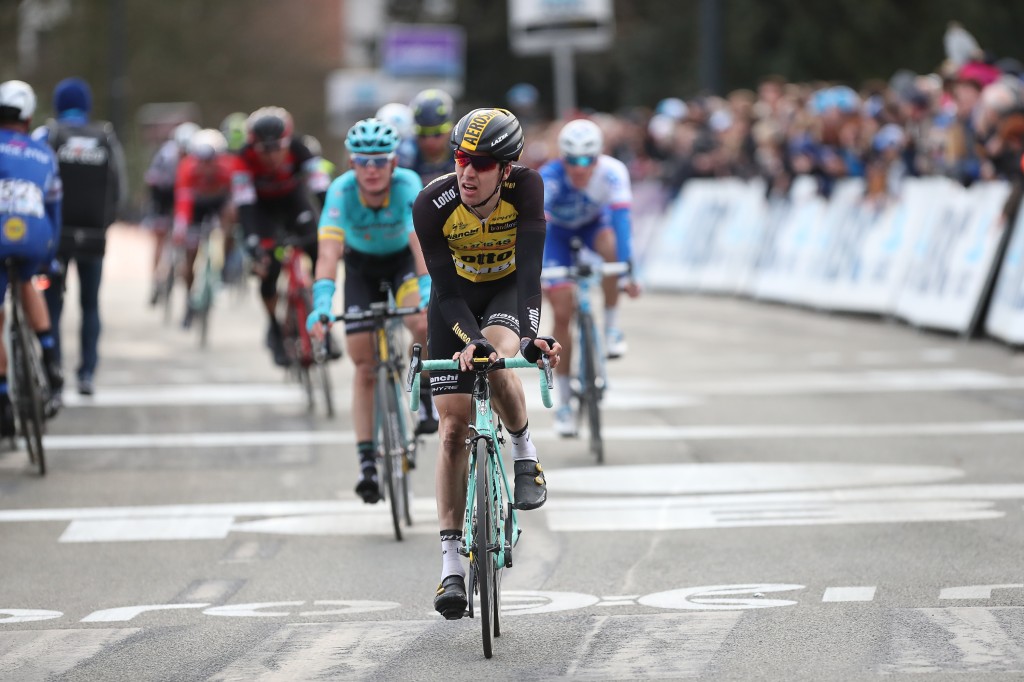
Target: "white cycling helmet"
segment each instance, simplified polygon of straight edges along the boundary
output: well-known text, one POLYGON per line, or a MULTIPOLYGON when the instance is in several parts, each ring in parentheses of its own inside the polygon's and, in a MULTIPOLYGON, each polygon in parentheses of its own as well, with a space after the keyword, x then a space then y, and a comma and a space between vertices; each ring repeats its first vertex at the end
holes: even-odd
POLYGON ((201 160, 209 160, 227 151, 227 141, 224 135, 218 130, 210 128, 200 130, 192 135, 188 143, 188 148, 189 154, 201 160))
POLYGON ((12 109, 20 121, 29 121, 33 117, 37 102, 36 96, 32 87, 23 81, 17 80, 9 80, 0 84, 0 107, 12 109))
POLYGON ((199 131, 200 127, 195 123, 186 121, 176 126, 172 133, 172 138, 182 151, 187 151, 189 148, 189 143, 193 135, 199 131))
POLYGON ((578 119, 569 122, 563 127, 558 136, 558 143, 560 152, 563 157, 597 157, 603 152, 603 135, 598 125, 592 121, 585 119, 578 119))
POLYGON ((383 105, 379 108, 374 117, 389 124, 396 129, 402 139, 409 139, 415 135, 415 125, 414 114, 412 108, 405 104, 397 102, 392 102, 383 105))

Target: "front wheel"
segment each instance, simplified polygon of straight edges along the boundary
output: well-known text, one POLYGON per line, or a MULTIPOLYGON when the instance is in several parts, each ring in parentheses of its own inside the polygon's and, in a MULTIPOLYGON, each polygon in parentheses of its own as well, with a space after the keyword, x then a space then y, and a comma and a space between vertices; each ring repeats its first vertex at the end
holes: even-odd
POLYGON ((496 569, 492 549, 497 541, 497 535, 492 525, 494 516, 491 506, 492 498, 491 489, 494 482, 491 478, 489 464, 489 444, 486 438, 479 438, 475 443, 476 465, 476 489, 474 519, 476 527, 474 557, 477 567, 476 573, 478 590, 483 649, 486 658, 492 658, 492 637, 498 636, 496 612, 498 605, 496 590, 496 569))
POLYGON ((603 440, 601 434, 601 420, 600 405, 602 389, 599 384, 598 374, 599 366, 597 359, 599 349, 596 328, 593 318, 588 314, 581 314, 579 319, 580 335, 580 394, 579 398, 580 412, 585 412, 588 425, 591 452, 599 464, 604 462, 603 440))
POLYGON ((402 541, 401 521, 404 515, 404 499, 402 481, 404 474, 402 467, 403 443, 399 432, 396 388, 390 380, 388 373, 382 369, 377 376, 377 389, 381 397, 378 403, 383 412, 379 415, 380 429, 379 445, 384 467, 384 476, 386 484, 386 494, 390 501, 391 516, 396 540, 402 541))

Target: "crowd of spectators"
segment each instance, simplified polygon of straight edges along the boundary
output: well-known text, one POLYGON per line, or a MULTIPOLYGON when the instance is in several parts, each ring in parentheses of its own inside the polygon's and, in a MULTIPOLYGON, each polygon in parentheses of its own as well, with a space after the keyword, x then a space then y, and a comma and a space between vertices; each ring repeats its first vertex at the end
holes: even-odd
MULTIPOLYGON (((786 194, 795 175, 808 174, 817 178, 820 192, 827 196, 837 180, 847 177, 864 177, 868 194, 882 196, 895 193, 903 176, 945 175, 967 186, 976 181, 1000 178, 1020 181, 1024 136, 1024 64, 985 52, 963 28, 951 23, 945 37, 946 58, 933 73, 917 74, 902 69, 888 79, 863 83, 858 89, 835 83, 792 83, 780 76, 764 77, 755 91, 742 89, 720 96, 663 99, 653 110, 631 109, 614 116, 588 112, 604 129, 608 151, 628 164, 635 181, 659 180, 671 198, 690 178, 730 176, 766 178, 770 194, 786 194)), ((536 122, 530 127, 523 162, 536 166, 557 153, 555 139, 561 123, 536 122)))

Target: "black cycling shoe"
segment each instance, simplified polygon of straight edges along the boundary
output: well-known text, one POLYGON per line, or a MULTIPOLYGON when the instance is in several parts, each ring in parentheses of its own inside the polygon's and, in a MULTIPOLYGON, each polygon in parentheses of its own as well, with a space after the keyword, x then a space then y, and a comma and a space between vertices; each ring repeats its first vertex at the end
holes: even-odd
POLYGON ((377 472, 375 467, 367 467, 362 469, 362 475, 355 488, 356 494, 360 496, 364 503, 371 504, 375 504, 382 500, 379 484, 377 472))
POLYGON ((514 465, 514 507, 519 510, 532 510, 540 507, 545 503, 547 495, 546 480, 543 473, 543 469, 539 462, 534 460, 515 460, 514 465))
POLYGON ((3 395, 0 399, 0 438, 12 438, 16 437, 15 417, 13 406, 8 395, 3 395))
POLYGON ((271 351, 275 365, 282 367, 288 367, 290 362, 279 327, 272 326, 268 331, 267 335, 266 344, 271 351))
POLYGON ((435 610, 449 620, 455 620, 460 619, 465 615, 468 602, 464 578, 456 574, 444 578, 440 584, 433 601, 435 610))

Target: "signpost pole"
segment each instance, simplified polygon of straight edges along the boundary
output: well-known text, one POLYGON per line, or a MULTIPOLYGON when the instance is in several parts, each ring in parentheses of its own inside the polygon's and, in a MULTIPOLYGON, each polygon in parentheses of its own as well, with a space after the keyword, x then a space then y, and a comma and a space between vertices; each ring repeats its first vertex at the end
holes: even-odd
POLYGON ((574 57, 574 52, 571 46, 563 43, 554 46, 552 50, 552 58, 555 92, 556 114, 561 118, 565 118, 576 109, 576 95, 574 57))

